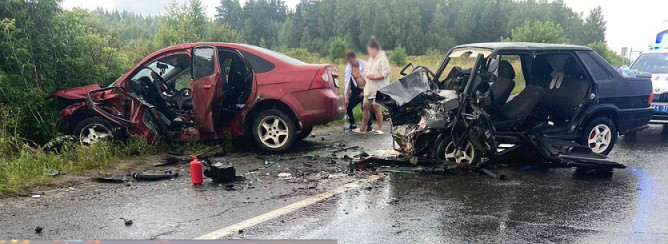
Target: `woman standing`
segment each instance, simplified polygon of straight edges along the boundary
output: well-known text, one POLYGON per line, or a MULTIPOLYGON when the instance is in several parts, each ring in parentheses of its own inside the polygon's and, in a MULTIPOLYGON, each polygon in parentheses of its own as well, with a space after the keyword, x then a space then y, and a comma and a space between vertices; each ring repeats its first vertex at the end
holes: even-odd
POLYGON ((379 41, 372 35, 367 44, 367 51, 370 57, 367 67, 364 72, 364 79, 366 80, 366 84, 364 88, 363 113, 363 122, 361 128, 354 130, 354 132, 365 133, 367 128, 366 128, 370 118, 371 110, 375 113, 378 129, 374 132, 377 134, 383 134, 383 119, 382 112, 379 105, 375 101, 377 91, 389 84, 389 76, 391 72, 391 68, 385 52, 381 48, 379 41))

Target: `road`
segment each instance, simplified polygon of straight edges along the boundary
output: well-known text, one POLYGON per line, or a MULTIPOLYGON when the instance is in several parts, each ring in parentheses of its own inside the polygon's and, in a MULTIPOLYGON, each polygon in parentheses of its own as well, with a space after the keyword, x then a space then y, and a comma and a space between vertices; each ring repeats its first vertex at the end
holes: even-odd
MULTIPOLYGON (((632 136, 622 137, 610 156, 614 160, 628 164, 628 169, 616 171, 611 179, 591 178, 574 178, 572 169, 558 169, 544 172, 507 168, 499 170, 510 178, 504 181, 476 174, 458 175, 434 175, 392 174, 385 177, 362 173, 348 174, 345 160, 338 159, 335 163, 324 157, 341 147, 360 146, 368 152, 392 147, 389 136, 356 135, 344 134, 337 128, 320 129, 311 137, 297 145, 295 152, 283 156, 257 155, 251 152, 237 152, 217 160, 231 162, 248 180, 230 185, 209 184, 199 187, 191 187, 184 165, 173 170, 184 170, 185 177, 163 182, 136 182, 129 185, 117 184, 86 183, 45 192, 40 198, 22 197, 0 199, 0 238, 37 239, 72 238, 133 239, 186 239, 211 236, 229 239, 337 239, 341 243, 364 243, 539 242, 615 243, 628 242, 664 242, 668 235, 668 169, 668 159, 663 151, 668 145, 668 132, 658 125, 632 136), (321 193, 336 192, 338 188, 343 193, 317 200, 321 193), (45 228, 40 235, 34 232, 36 225, 45 228), (122 218, 133 220, 133 225, 126 226, 122 218), (216 236, 231 229, 231 235, 216 236)), ((357 154, 360 150, 350 150, 337 154, 357 154)))

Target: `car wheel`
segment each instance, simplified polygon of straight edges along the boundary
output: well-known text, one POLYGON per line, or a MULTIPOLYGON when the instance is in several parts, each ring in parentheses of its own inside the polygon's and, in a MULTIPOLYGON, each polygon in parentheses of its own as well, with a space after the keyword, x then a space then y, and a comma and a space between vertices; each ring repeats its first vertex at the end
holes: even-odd
POLYGON ((313 127, 307 127, 309 128, 304 128, 298 132, 297 137, 296 139, 300 141, 306 138, 312 133, 313 127))
POLYGON ((618 138, 618 134, 615 126, 612 120, 607 117, 597 117, 589 122, 584 129, 580 140, 580 144, 588 146, 593 152, 605 155, 609 154, 613 148, 618 138))
POLYGON ((114 126, 107 120, 103 118, 99 117, 93 117, 86 119, 82 120, 74 129, 73 135, 79 139, 79 142, 83 145, 91 145, 105 139, 113 139, 114 135, 114 126))
POLYGON ((435 155, 431 156, 435 158, 447 160, 451 162, 455 162, 459 167, 468 168, 472 165, 476 165, 479 161, 481 157, 481 152, 477 151, 469 140, 466 140, 463 144, 462 150, 458 150, 456 149, 451 137, 446 137, 440 141, 435 149, 435 155))
POLYGON ((252 129, 253 138, 258 146, 264 151, 271 153, 277 153, 282 152, 288 149, 296 139, 296 128, 292 119, 283 112, 276 109, 270 109, 262 112, 255 117, 252 129))

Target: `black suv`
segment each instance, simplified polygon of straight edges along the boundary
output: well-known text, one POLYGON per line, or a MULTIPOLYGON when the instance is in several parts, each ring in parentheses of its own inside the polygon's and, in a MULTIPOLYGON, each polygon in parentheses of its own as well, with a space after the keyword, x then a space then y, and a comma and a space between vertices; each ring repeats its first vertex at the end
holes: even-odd
POLYGON ((526 121, 543 122, 546 126, 540 129, 546 137, 565 140, 571 140, 590 147, 594 153, 608 154, 613 148, 618 136, 646 128, 653 114, 650 95, 652 88, 651 79, 639 78, 625 78, 613 69, 606 61, 590 48, 581 46, 554 44, 500 42, 469 44, 455 47, 449 52, 448 56, 435 75, 440 83, 446 82, 451 69, 468 69, 472 67, 476 57, 481 54, 485 57, 483 66, 499 78, 490 86, 494 104, 499 114, 510 116, 517 113, 526 113, 526 121), (531 102, 510 102, 514 106, 503 106, 515 96, 531 102), (536 98, 522 94, 525 89, 536 98), (541 91, 532 93, 533 89, 541 91))

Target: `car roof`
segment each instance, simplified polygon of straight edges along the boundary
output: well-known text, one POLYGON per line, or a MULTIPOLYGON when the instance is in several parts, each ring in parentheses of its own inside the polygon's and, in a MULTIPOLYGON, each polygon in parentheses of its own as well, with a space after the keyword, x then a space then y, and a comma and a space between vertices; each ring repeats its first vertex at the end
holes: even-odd
POLYGON ((453 48, 477 48, 490 49, 494 51, 511 50, 536 51, 592 51, 592 49, 588 47, 575 45, 561 44, 538 43, 524 42, 489 42, 485 43, 476 43, 460 45, 453 48))

